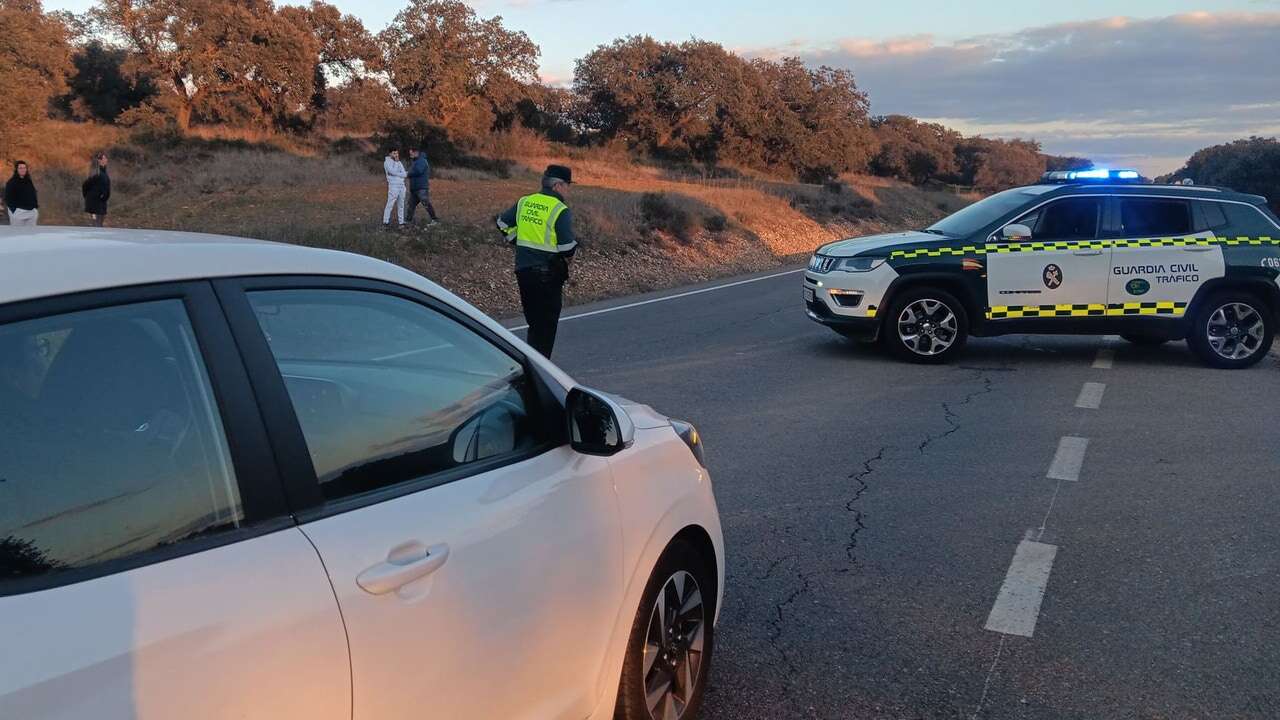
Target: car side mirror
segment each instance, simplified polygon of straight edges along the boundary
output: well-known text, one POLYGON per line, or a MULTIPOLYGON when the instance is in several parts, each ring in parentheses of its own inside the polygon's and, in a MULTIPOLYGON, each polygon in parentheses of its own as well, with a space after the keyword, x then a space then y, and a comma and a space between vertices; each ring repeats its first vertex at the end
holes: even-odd
POLYGON ((607 456, 614 455, 634 444, 636 428, 633 421, 620 405, 602 393, 579 387, 571 390, 566 399, 566 406, 571 446, 576 452, 590 455, 607 456))
POLYGON ((1032 238, 1032 231, 1028 226, 1014 223, 1006 226, 1002 229, 1001 234, 1002 238, 1006 240, 1026 240, 1032 238))

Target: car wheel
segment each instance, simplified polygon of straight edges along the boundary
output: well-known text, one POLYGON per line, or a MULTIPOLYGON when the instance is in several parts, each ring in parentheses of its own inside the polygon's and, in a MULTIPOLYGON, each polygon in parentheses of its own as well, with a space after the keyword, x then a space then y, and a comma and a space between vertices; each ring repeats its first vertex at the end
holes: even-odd
POLYGON ((697 717, 705 691, 714 645, 714 573, 706 559, 689 543, 678 539, 664 552, 648 582, 630 636, 620 685, 617 718, 624 720, 687 720, 697 717))
POLYGON ((1193 316, 1188 342, 1199 357, 1209 366, 1227 369, 1239 369, 1252 366, 1264 358, 1272 346, 1275 332, 1275 321, 1269 308, 1257 297, 1245 292, 1228 291, 1215 294, 1199 305, 1193 316))
POLYGON ((1141 346, 1158 346, 1169 342, 1168 338, 1151 335, 1133 334, 1121 334, 1121 338, 1130 343, 1141 346))
POLYGON ((912 362, 939 363, 948 361, 959 353, 967 341, 969 320, 963 305, 953 295, 940 289, 923 288, 908 291, 894 301, 886 318, 882 334, 887 347, 895 356, 912 362))

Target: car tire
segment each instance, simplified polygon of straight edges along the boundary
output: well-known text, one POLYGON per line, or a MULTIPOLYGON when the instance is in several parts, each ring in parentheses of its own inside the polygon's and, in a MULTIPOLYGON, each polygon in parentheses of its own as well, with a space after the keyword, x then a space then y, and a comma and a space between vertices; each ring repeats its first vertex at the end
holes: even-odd
POLYGON ((917 363, 945 363, 961 352, 968 339, 969 318, 964 306, 954 295, 938 288, 924 287, 907 291, 894 300, 885 318, 881 333, 887 349, 898 358, 917 363), (912 319, 928 318, 928 326, 923 328, 912 319))
POLYGON ((673 717, 679 720, 690 720, 698 716, 706 687, 714 649, 715 575, 712 563, 686 541, 677 539, 663 553, 647 583, 628 641, 615 718, 622 720, 660 720, 673 717), (683 615, 666 610, 682 606, 686 609, 683 615), (676 710, 675 714, 664 714, 668 703, 676 710), (659 602, 663 602, 664 613, 656 612, 659 602))
POLYGON ((1276 322, 1270 308, 1258 297, 1248 292, 1230 290, 1212 294, 1198 305, 1193 313, 1187 342, 1204 363, 1212 367, 1226 369, 1243 369, 1258 363, 1268 354, 1274 340, 1276 322))
POLYGON ((1169 342, 1169 338, 1151 335, 1135 334, 1121 334, 1121 338, 1132 344, 1140 346, 1158 346, 1169 342))

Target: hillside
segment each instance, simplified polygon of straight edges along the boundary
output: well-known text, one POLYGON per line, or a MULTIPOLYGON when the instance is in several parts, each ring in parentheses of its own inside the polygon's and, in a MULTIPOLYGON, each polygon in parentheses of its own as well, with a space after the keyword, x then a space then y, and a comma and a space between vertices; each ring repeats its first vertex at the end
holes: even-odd
MULTIPOLYGON (((518 304, 511 268, 511 251, 493 228, 492 218, 521 195, 536 190, 540 169, 552 161, 573 165, 576 182, 570 197, 583 247, 566 293, 566 303, 578 303, 770 268, 796 260, 824 242, 852 235, 921 226, 973 200, 943 189, 927 190, 882 178, 847 176, 838 183, 807 185, 759 178, 699 179, 621 158, 571 151, 566 156, 523 158, 499 173, 457 168, 437 168, 432 185, 433 201, 444 222, 435 228, 388 233, 380 225, 385 189, 378 157, 357 150, 338 155, 304 154, 247 142, 188 141, 175 148, 121 143, 113 151, 110 225, 213 232, 364 253, 408 267, 435 280, 490 313, 510 313, 518 304)), ((79 174, 72 170, 34 170, 40 188, 43 224, 85 224, 79 202, 79 174)))

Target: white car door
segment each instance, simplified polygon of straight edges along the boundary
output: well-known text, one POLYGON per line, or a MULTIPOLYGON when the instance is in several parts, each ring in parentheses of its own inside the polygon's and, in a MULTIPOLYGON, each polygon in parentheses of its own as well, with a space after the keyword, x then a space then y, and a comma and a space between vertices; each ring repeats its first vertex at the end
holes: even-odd
POLYGON ((1207 281, 1225 276, 1225 264, 1222 246, 1207 241, 1216 237, 1212 230, 1195 231, 1191 201, 1174 198, 1132 197, 1122 196, 1116 198, 1120 238, 1112 256, 1112 271, 1110 275, 1109 300, 1112 314, 1120 316, 1182 317, 1199 288, 1207 281))
POLYGON ((997 239, 987 257, 989 319, 995 321, 1034 318, 1057 319, 1105 316, 1111 251, 1094 242, 1101 222, 1105 198, 1096 196, 1062 198, 1050 202, 1014 221, 1032 229, 1032 238, 1012 240, 997 239))
POLYGON ((290 521, 245 374, 207 284, 192 284, 0 307, 0 637, 0 718, 184 720, 310 718, 338 720, 350 717, 349 655, 337 602, 314 548, 290 521))
POLYGON ((366 720, 405 718, 582 720, 592 712, 600 697, 601 667, 610 644, 627 640, 611 637, 622 596, 620 515, 608 461, 575 453, 562 441, 563 414, 553 411, 515 352, 463 317, 416 294, 389 287, 318 287, 296 279, 287 290, 253 281, 245 297, 264 333, 252 340, 271 364, 278 395, 294 408, 313 473, 300 493, 315 495, 301 527, 322 555, 340 602, 351 642, 355 719, 366 720))

